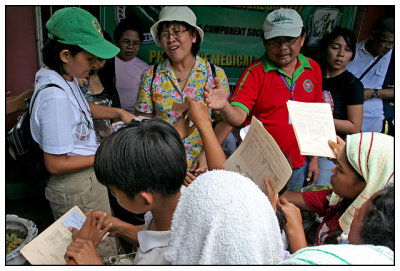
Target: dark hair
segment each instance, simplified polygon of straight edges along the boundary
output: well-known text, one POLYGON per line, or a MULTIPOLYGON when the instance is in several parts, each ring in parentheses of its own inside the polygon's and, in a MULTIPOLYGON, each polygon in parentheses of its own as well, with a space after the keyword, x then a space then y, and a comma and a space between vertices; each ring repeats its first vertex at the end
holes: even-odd
POLYGON ((394 34, 394 17, 390 17, 382 16, 374 23, 371 30, 374 31, 375 31, 376 34, 381 34, 386 31, 391 33, 394 34))
POLYGON ((116 45, 119 41, 119 40, 125 31, 129 30, 136 31, 138 34, 139 38, 141 42, 144 40, 143 29, 141 23, 131 18, 125 18, 120 21, 120 22, 116 27, 113 33, 113 35, 116 45))
POLYGON ((283 231, 285 226, 287 222, 287 220, 281 208, 277 206, 276 209, 276 215, 281 232, 282 231, 283 231))
POLYGON ((76 45, 74 45, 64 44, 52 39, 48 39, 42 49, 43 60, 44 64, 48 66, 50 69, 54 70, 60 74, 61 75, 66 74, 66 73, 63 67, 63 63, 60 57, 60 52, 63 50, 68 50, 72 56, 74 56, 80 52, 85 50, 84 49, 76 45))
POLYGON ((320 54, 322 55, 322 59, 323 63, 325 61, 324 59, 326 55, 326 51, 329 45, 338 37, 342 36, 346 43, 348 47, 349 47, 353 54, 350 60, 354 60, 356 53, 356 42, 357 44, 356 38, 353 31, 352 30, 340 27, 335 27, 333 30, 322 38, 319 43, 320 45, 319 50, 320 48, 320 54))
POLYGON ((132 198, 140 192, 152 192, 159 193, 164 196, 172 195, 178 192, 183 184, 186 174, 187 167, 184 147, 181 139, 177 131, 168 123, 160 119, 155 118, 139 122, 135 121, 107 137, 100 145, 95 155, 94 168, 97 177, 100 182, 107 187, 113 186, 125 193, 127 197, 132 198))
POLYGON ((394 233, 395 229, 394 216, 395 216, 394 209, 394 186, 388 186, 378 192, 372 200, 369 209, 365 214, 362 223, 360 234, 361 239, 364 244, 380 245, 388 247, 394 251, 394 233))
MULTIPOLYGON (((165 22, 161 22, 157 27, 157 36, 158 40, 161 40, 161 33, 164 28, 168 28, 172 25, 176 24, 177 23, 183 24, 188 31, 193 35, 196 35, 196 42, 192 44, 191 51, 194 56, 196 56, 198 53, 200 49, 201 38, 197 30, 192 26, 185 22, 179 21, 169 21, 165 22)), ((164 51, 163 55, 164 59, 168 57, 164 51)))

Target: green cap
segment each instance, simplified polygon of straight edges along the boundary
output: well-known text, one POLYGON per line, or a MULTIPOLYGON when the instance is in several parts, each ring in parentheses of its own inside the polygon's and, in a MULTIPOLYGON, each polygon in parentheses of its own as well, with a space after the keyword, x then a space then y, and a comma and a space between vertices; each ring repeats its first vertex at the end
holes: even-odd
POLYGON ((112 58, 119 53, 120 49, 108 41, 104 39, 103 33, 97 19, 90 13, 80 8, 74 7, 67 7, 59 10, 55 12, 46 24, 46 28, 48 29, 48 37, 63 44, 76 45, 98 57, 106 59, 112 58))

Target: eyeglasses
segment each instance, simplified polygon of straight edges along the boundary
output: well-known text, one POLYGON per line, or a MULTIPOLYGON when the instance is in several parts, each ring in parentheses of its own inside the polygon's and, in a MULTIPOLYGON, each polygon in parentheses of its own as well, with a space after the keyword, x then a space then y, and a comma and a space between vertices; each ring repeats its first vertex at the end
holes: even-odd
POLYGON ((275 38, 267 41, 267 45, 277 47, 279 47, 283 44, 288 46, 289 47, 293 46, 296 41, 297 41, 299 37, 293 37, 291 38, 282 39, 278 38, 275 38))
POLYGON ((133 46, 134 47, 138 47, 140 46, 141 42, 136 40, 136 41, 131 42, 130 40, 123 40, 122 42, 121 40, 121 45, 125 47, 133 46))
POLYGON ((167 40, 172 36, 176 38, 182 37, 183 33, 187 31, 189 29, 185 29, 181 30, 175 30, 171 33, 167 31, 162 32, 160 36, 162 40, 167 40))
POLYGON ((382 40, 381 38, 377 38, 381 44, 387 47, 395 46, 394 45, 394 41, 390 41, 382 40))

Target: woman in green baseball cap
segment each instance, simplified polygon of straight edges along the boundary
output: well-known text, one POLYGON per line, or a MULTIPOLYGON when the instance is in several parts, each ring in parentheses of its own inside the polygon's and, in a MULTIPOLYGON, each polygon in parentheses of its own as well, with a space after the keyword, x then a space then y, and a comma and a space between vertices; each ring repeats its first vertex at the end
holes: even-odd
MULTIPOLYGON (((76 205, 84 212, 95 210, 102 210, 111 213, 107 189, 97 181, 93 168, 94 156, 98 146, 92 119, 114 119, 129 123, 136 116, 119 108, 114 108, 97 105, 86 101, 80 90, 77 79, 87 76, 91 70, 97 63, 98 58, 108 59, 113 57, 120 51, 116 46, 104 39, 102 30, 96 18, 88 12, 82 9, 74 7, 60 9, 55 12, 46 24, 49 38, 42 50, 45 65, 36 74, 35 80, 34 105, 31 104, 31 116, 30 123, 32 136, 43 150, 46 167, 51 175, 45 189, 45 194, 50 203, 54 218, 57 219, 71 208, 76 205)), ((99 246, 100 256, 116 255, 117 251, 114 238, 106 238, 99 246)))

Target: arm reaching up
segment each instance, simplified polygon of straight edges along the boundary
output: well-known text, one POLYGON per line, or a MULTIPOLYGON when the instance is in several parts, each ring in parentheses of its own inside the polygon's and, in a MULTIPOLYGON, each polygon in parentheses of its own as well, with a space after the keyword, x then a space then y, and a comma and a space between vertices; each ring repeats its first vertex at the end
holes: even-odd
POLYGON ((212 124, 210 119, 206 105, 203 102, 186 97, 185 99, 190 99, 189 104, 190 104, 189 111, 189 117, 198 129, 202 140, 208 165, 208 169, 224 169, 223 165, 226 161, 226 157, 218 140, 213 130, 212 124))
POLYGON ((293 253, 302 248, 307 247, 307 244, 303 227, 302 223, 302 219, 300 209, 293 204, 288 202, 285 198, 280 198, 277 205, 282 211, 285 216, 286 220, 285 229, 287 235, 290 243, 291 251, 293 253))

